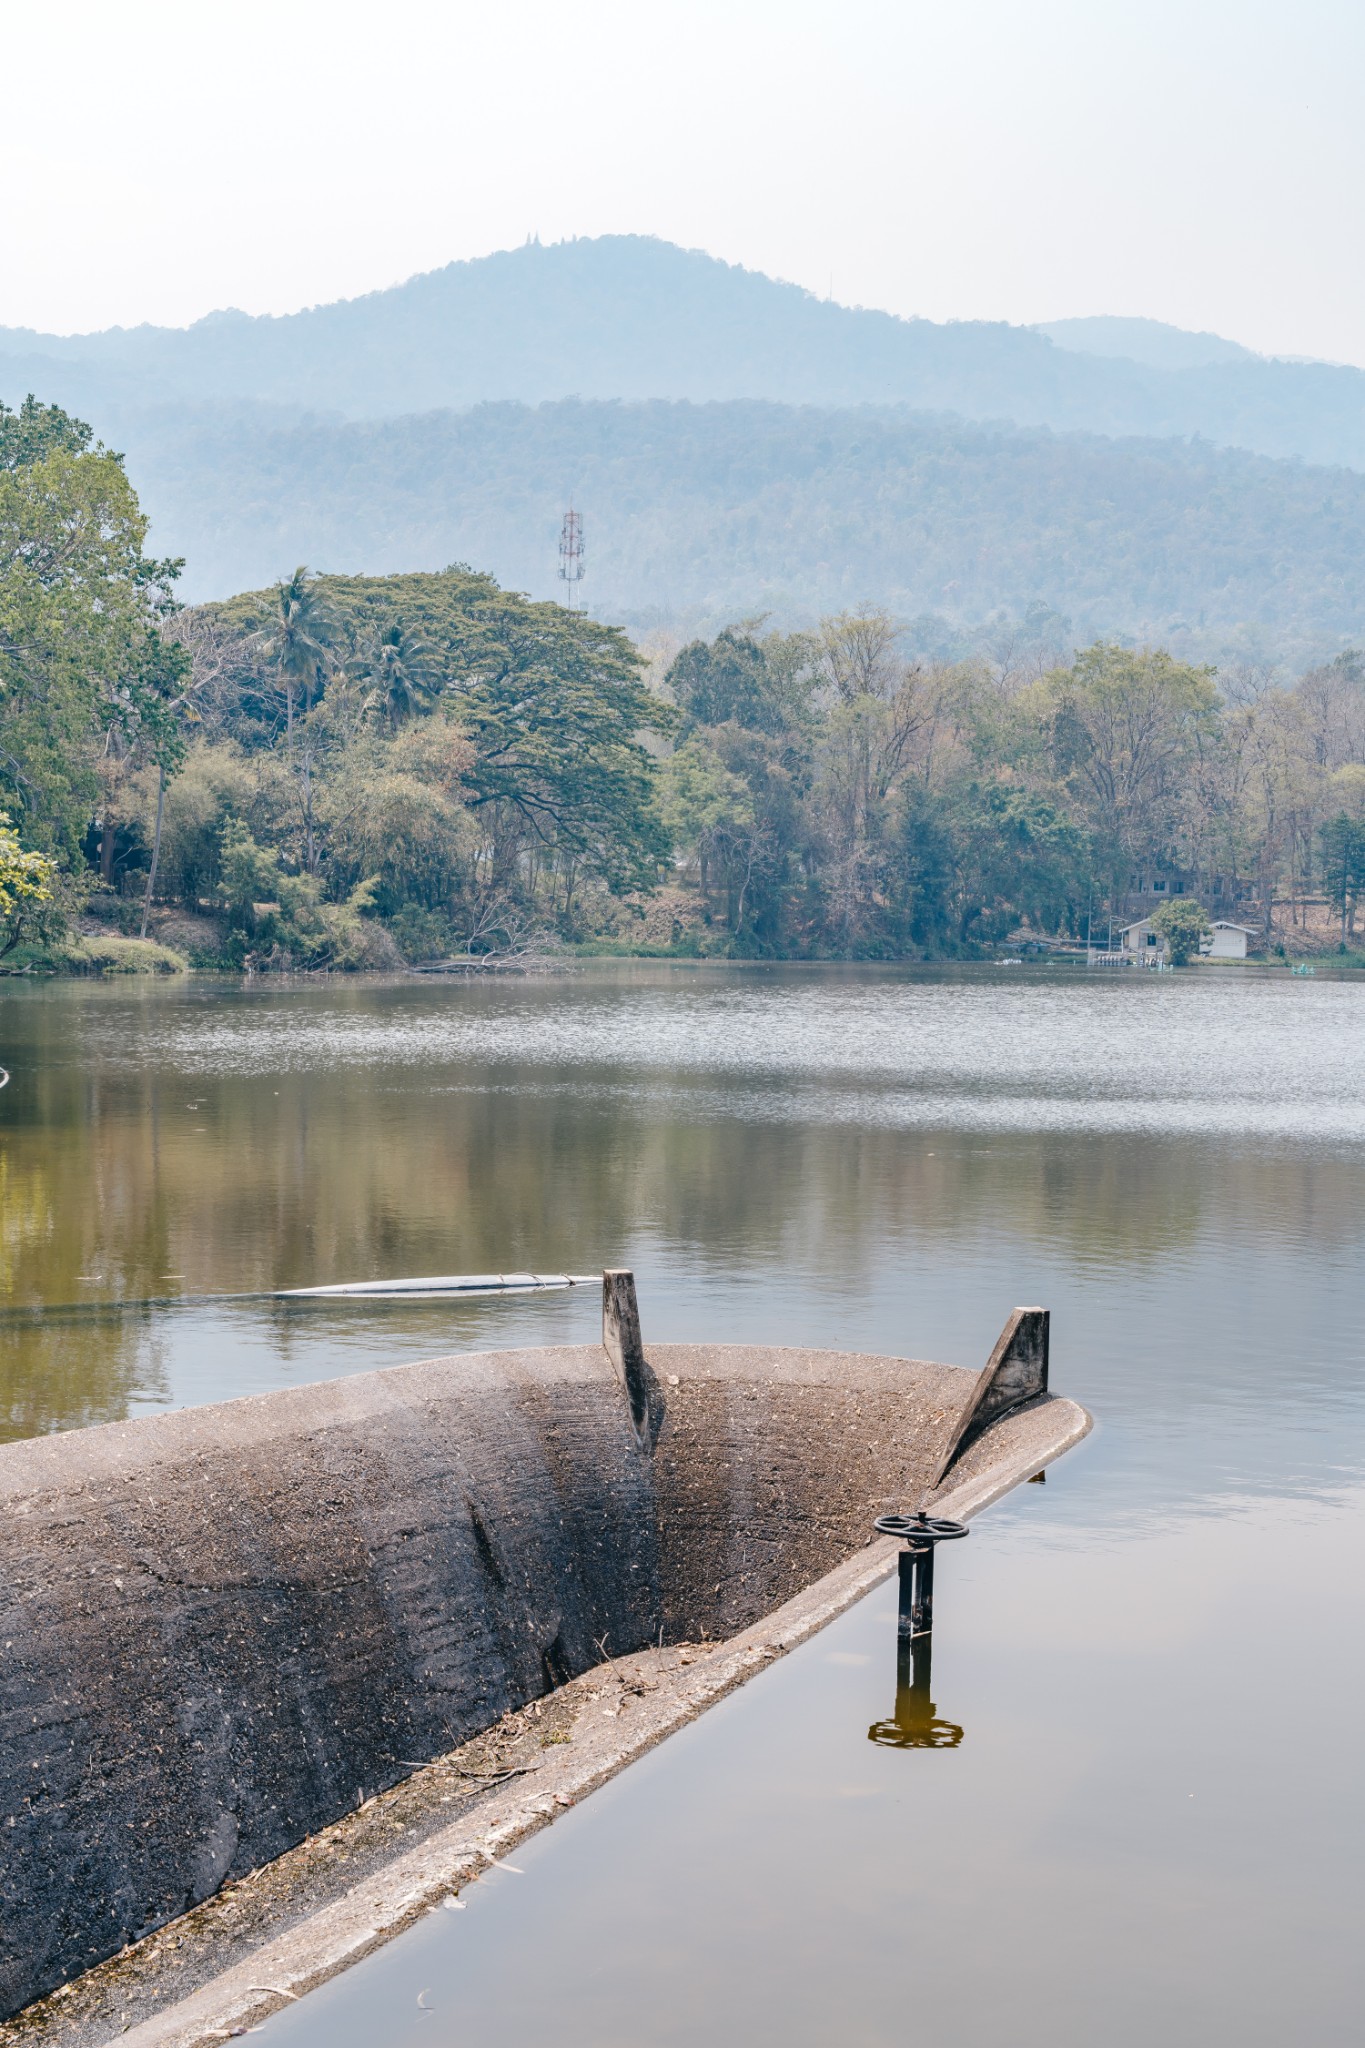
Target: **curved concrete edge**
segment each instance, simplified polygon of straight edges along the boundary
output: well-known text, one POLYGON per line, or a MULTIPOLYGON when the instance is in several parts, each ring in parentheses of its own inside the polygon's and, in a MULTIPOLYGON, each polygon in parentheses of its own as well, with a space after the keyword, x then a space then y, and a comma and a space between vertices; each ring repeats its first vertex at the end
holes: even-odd
POLYGON ((1087 1436, 1095 1426, 1089 1412, 1068 1398, 1046 1395, 1002 1417, 985 1432, 949 1472, 940 1490, 931 1498, 935 1513, 968 1522, 1019 1484, 1031 1478, 1087 1436))
MULTIPOLYGON (((595 1668, 560 1690, 576 1713, 571 1741, 546 1751, 531 1788, 524 1781, 493 1792, 406 1854, 399 1855, 331 1903, 258 1947, 175 2004, 132 2024, 109 2020, 120 1973, 137 1969, 139 1954, 165 1938, 164 1929, 0 2027, 0 2043, 123 2044, 123 2048, 206 2048, 239 2035, 367 1955, 488 1869, 492 1863, 774 1661, 814 1636, 894 1571, 899 1546, 892 1538, 875 1541, 749 1629, 719 1644, 648 1651, 595 1668), (101 1979, 103 2025, 80 2012, 82 1985, 101 1979)), ((1083 1439, 1093 1426, 1089 1413, 1069 1399, 1045 1396, 990 1426, 932 1501, 935 1511, 968 1521, 1083 1439)), ((277 1878, 307 1849, 307 1843, 270 1866, 277 1878)), ((438 1774, 444 1759, 425 1769, 438 1774)))

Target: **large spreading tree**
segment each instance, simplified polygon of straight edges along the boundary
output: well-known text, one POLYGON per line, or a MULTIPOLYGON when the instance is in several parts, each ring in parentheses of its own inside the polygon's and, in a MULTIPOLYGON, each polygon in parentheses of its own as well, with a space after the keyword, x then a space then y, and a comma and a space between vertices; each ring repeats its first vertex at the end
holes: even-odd
POLYGON ((182 685, 187 657, 163 635, 179 563, 150 559, 145 552, 148 525, 119 456, 96 442, 88 425, 31 397, 15 412, 0 404, 0 800, 25 843, 77 865, 94 816, 114 804, 119 767, 140 756, 163 759, 174 742, 169 707, 182 685))

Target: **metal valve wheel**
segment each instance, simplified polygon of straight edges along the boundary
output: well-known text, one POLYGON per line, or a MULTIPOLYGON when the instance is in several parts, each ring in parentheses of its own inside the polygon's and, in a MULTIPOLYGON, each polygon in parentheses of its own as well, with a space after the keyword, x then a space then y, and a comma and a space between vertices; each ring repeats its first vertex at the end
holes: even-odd
POLYGON ((898 1635, 905 1640, 927 1633, 932 1627, 934 1552, 938 1542, 966 1537, 969 1532, 967 1525, 920 1511, 914 1514, 890 1513, 878 1517, 874 1525, 877 1533, 902 1539, 907 1547, 899 1556, 899 1596, 898 1635))
POLYGON ((967 1525, 944 1518, 929 1516, 921 1510, 918 1514, 890 1513, 877 1518, 874 1527, 879 1534, 901 1538, 913 1545, 931 1545, 939 1541, 966 1537, 970 1533, 967 1525))

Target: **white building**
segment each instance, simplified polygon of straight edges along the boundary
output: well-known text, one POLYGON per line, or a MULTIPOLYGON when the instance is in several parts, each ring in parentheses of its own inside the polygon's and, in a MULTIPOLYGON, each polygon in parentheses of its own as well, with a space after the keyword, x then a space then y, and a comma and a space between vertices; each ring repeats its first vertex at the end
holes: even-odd
POLYGON ((1117 935, 1122 953, 1139 964, 1146 964, 1165 959, 1167 950, 1166 943, 1160 934, 1154 929, 1150 918, 1144 918, 1122 928, 1117 935))
POLYGON ((1201 944, 1200 951, 1203 956, 1214 959, 1243 959, 1247 957, 1249 940, 1255 934, 1248 928, 1222 919, 1213 921, 1209 934, 1201 944))
MULTIPOLYGON (((1168 959, 1169 947, 1148 917, 1127 925, 1118 935, 1123 957, 1135 964, 1153 965, 1168 959)), ((1247 959, 1250 939, 1255 936, 1253 929, 1220 918, 1213 921, 1199 948, 1202 957, 1221 960, 1247 959)))

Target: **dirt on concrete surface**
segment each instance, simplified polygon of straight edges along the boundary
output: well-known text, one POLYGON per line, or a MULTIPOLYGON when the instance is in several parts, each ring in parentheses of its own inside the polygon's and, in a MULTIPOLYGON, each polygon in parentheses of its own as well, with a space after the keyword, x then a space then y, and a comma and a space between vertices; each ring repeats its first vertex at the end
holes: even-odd
MULTIPOLYGON (((176 2004, 374 1879, 388 1884, 395 1860, 463 1821, 475 1842, 506 1817, 509 1800, 495 1796, 514 1787, 519 1811, 528 1799, 573 1804, 556 1751, 573 1743, 583 1717, 596 1711, 618 1716, 709 1652, 705 1646, 680 1646, 606 1664, 500 1720, 473 1741, 424 1766, 271 1863, 223 1887, 215 1896, 0 2026, 0 2043, 61 2042, 77 2048, 116 2037, 176 2004)), ((476 1856, 474 1869, 451 1877, 452 1884, 470 1880, 489 1859, 476 1856)), ((272 1978, 280 1972, 264 1967, 251 1973, 272 1978)))
MULTIPOLYGON (((559 1747, 585 1756, 574 1714, 596 1670, 692 1641, 735 1643, 865 1549, 875 1514, 922 1503, 978 1375, 957 1368, 862 1355, 738 1346, 650 1346, 650 1425, 643 1438, 600 1346, 459 1357, 0 1448, 0 1804, 7 1852, 0 1873, 0 2008, 13 2013, 126 1947, 158 1957, 150 1996, 163 2005, 241 1921, 268 1928, 279 1883, 294 1921, 315 1920, 374 1858, 443 1835, 464 1809, 527 1813, 521 1779, 478 1776, 523 1742, 540 1743, 534 1784, 580 1797, 583 1773, 549 1768, 559 1747)), ((994 1426, 952 1469, 958 1483, 1000 1430, 1024 1427, 1023 1412, 994 1426)), ((1079 1410, 1042 1401, 1040 1445, 1079 1410)))
MULTIPOLYGON (((675 1644, 604 1662, 444 1755, 280 1857, 34 2005, 0 2030, 0 2048, 102 2048, 118 2039, 135 2048, 199 2048, 239 2033, 374 1948, 427 1911, 440 1911, 495 1861, 645 1751, 833 1619, 895 1568, 896 1543, 866 1539, 858 1553, 747 1630, 725 1641, 675 1644)), ((934 1511, 968 1520, 1009 1488, 1038 1471, 1087 1433, 1090 1419, 1072 1402, 1040 1400, 994 1424, 968 1451, 930 1503, 934 1511)))

